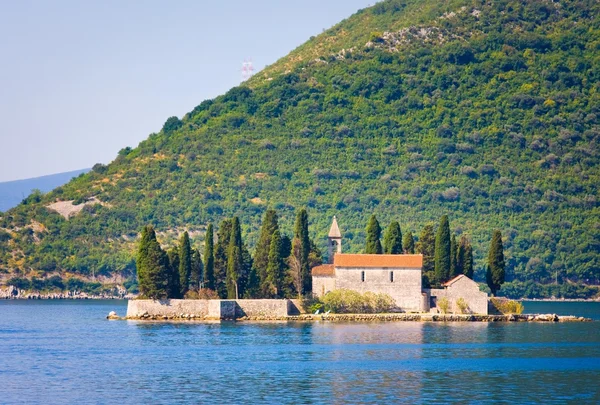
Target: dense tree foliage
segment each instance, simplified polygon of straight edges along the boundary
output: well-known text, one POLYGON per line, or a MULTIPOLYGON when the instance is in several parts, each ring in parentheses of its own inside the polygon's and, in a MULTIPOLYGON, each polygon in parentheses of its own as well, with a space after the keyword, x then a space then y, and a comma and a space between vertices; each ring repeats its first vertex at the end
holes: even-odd
POLYGON ((397 221, 392 221, 388 227, 384 236, 384 254, 403 254, 402 235, 400 226, 397 221))
MULTIPOLYGON (((600 284, 600 240, 598 236, 600 165, 600 106, 600 61, 598 56, 600 4, 592 0, 562 2, 502 0, 487 2, 467 0, 388 0, 361 11, 314 38, 243 84, 212 100, 205 101, 183 116, 169 118, 161 131, 152 134, 135 148, 124 148, 108 166, 100 166, 45 195, 36 195, 0 217, 0 267, 3 280, 13 277, 45 279, 57 273, 91 279, 99 275, 135 278, 134 248, 142 225, 152 222, 166 244, 172 245, 186 227, 200 242, 207 223, 239 216, 247 245, 254 250, 260 235, 260 221, 269 206, 278 211, 280 232, 291 236, 296 208, 305 207, 312 220, 310 237, 324 249, 330 219, 336 213, 344 223, 344 251, 361 252, 366 244, 365 223, 374 212, 383 224, 402 217, 402 227, 420 233, 424 225, 451 211, 456 237, 468 234, 473 247, 474 278, 484 281, 490 228, 502 230, 506 254, 506 279, 519 287, 528 283, 600 284), (67 220, 48 206, 58 201, 86 205, 67 220)), ((216 290, 225 291, 226 248, 220 252, 215 245, 216 290)))
POLYGON ((289 252, 286 254, 283 249, 282 239, 279 230, 276 229, 273 233, 271 240, 268 259, 268 263, 266 271, 266 279, 265 283, 267 287, 266 290, 270 298, 279 298, 283 297, 284 290, 286 266, 285 259, 289 254, 289 252))
POLYGON ((488 255, 486 278, 487 283, 494 296, 497 292, 501 287, 505 280, 505 262, 502 238, 500 230, 494 231, 488 255))
POLYGON ((167 292, 169 262, 165 253, 161 248, 156 238, 155 232, 152 226, 147 226, 142 229, 142 235, 138 250, 137 258, 137 262, 139 286, 141 294, 147 298, 156 299, 167 298, 167 292))
POLYGON ((197 290, 201 288, 202 284, 204 284, 204 268, 201 255, 199 249, 193 249, 192 258, 191 272, 190 279, 190 290, 197 290))
MULTIPOLYGON (((261 228, 259 239, 255 249, 254 258, 254 266, 260 285, 266 289, 262 292, 266 295, 270 294, 267 290, 272 290, 272 285, 266 281, 267 279, 267 268, 269 263, 269 259, 271 246, 271 239, 276 231, 279 231, 278 220, 276 210, 270 209, 266 211, 261 228)), ((277 243, 282 243, 281 240, 277 243)), ((281 234, 278 235, 281 238, 281 234)))
POLYGON ((192 271, 192 251, 190 243, 189 235, 187 231, 185 231, 182 236, 179 243, 179 268, 178 266, 180 281, 180 296, 184 297, 187 292, 189 288, 190 283, 190 279, 192 271))
POLYGON ((364 253, 369 254, 382 254, 383 252, 382 246, 380 241, 381 229, 380 225, 375 215, 371 215, 366 230, 367 237, 366 241, 366 245, 364 253))
POLYGON ((451 250, 451 240, 449 222, 447 215, 443 215, 440 221, 440 224, 437 231, 435 241, 435 265, 434 263, 435 281, 437 284, 441 284, 449 280, 451 276, 452 259, 451 250))
POLYGON ((420 235, 416 250, 418 253, 423 255, 423 285, 428 288, 435 280, 435 275, 434 271, 435 267, 435 241, 434 228, 432 224, 428 224, 423 227, 420 235))
POLYGON ((308 227, 308 214, 306 209, 302 208, 297 214, 296 219, 294 235, 294 239, 299 240, 299 255, 298 259, 300 263, 301 275, 302 293, 306 294, 312 291, 312 280, 310 272, 310 268, 309 257, 311 249, 308 227))
POLYGON ((216 290, 215 283, 214 260, 214 240, 213 225, 209 223, 205 236, 204 264, 204 287, 212 290, 216 290))
POLYGON ((408 231, 404 236, 403 243, 404 253, 407 254, 414 254, 415 252, 415 243, 412 232, 408 231))
POLYGON ((167 256, 169 265, 167 269, 168 274, 167 279, 167 298, 173 298, 178 299, 183 298, 181 291, 181 280, 179 271, 180 267, 180 249, 176 246, 174 246, 167 251, 167 256))

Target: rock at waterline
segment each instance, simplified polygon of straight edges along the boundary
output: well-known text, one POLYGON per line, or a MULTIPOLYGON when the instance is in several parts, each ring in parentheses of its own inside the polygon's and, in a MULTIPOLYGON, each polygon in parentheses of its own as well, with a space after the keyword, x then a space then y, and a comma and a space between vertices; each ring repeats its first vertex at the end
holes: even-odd
POLYGON ((112 320, 116 320, 120 319, 120 318, 115 311, 112 311, 108 314, 107 319, 112 320))

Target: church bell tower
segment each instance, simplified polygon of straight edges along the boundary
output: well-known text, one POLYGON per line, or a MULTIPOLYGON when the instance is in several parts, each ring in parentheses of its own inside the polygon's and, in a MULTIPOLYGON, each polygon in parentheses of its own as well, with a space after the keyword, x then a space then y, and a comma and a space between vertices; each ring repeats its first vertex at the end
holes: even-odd
POLYGON ((329 262, 333 263, 334 254, 342 252, 342 239, 340 231, 337 222, 336 216, 334 216, 330 230, 328 236, 328 250, 329 262))

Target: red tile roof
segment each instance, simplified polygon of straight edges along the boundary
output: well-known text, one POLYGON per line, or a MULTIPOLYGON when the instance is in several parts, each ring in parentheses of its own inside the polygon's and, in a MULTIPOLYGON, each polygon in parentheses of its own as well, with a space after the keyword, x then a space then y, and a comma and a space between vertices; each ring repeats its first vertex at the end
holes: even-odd
POLYGON ((324 265, 317 266, 313 268, 312 269, 312 276, 330 277, 335 275, 334 265, 330 264, 326 264, 324 265))
POLYGON ((388 254, 384 255, 370 254, 336 254, 334 257, 334 267, 365 267, 402 268, 422 268, 423 262, 423 256, 419 254, 415 255, 396 255, 388 254))
MULTIPOLYGON (((463 274, 461 274, 448 281, 447 282, 442 284, 442 286, 447 287, 451 286, 452 284, 461 279, 464 277, 465 277, 469 278, 463 274)), ((474 280, 468 279, 472 281, 474 280)))

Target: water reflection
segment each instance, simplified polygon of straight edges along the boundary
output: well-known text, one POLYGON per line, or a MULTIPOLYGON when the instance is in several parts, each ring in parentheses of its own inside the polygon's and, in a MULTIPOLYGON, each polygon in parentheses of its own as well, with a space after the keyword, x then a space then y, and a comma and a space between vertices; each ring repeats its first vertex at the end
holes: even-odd
POLYGON ((571 324, 401 323, 217 323, 107 322, 104 317, 115 305, 45 305, 8 305, 0 308, 0 377, 3 403, 96 402, 172 403, 178 402, 241 403, 424 403, 459 402, 488 403, 501 402, 590 403, 599 402, 597 381, 600 374, 600 323, 571 324))

